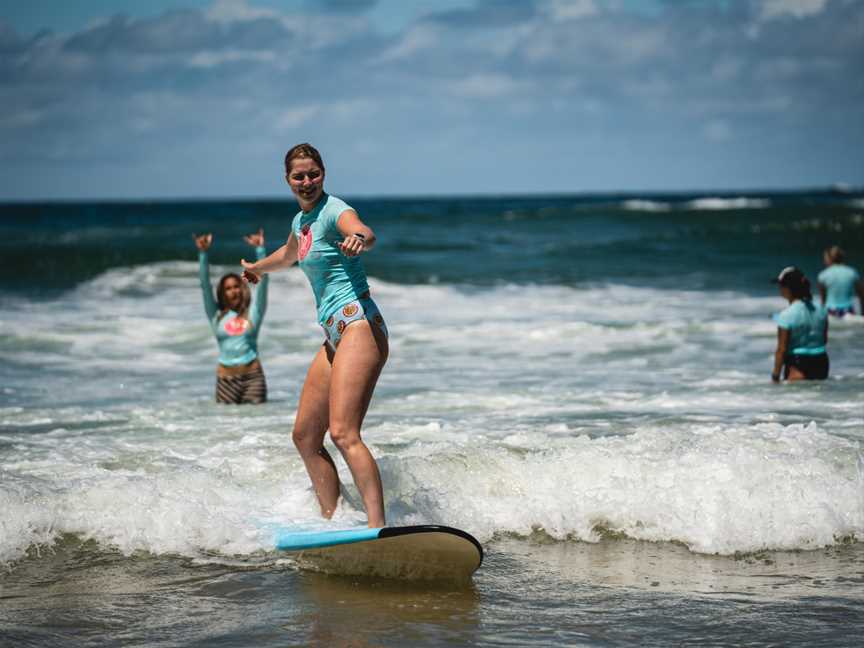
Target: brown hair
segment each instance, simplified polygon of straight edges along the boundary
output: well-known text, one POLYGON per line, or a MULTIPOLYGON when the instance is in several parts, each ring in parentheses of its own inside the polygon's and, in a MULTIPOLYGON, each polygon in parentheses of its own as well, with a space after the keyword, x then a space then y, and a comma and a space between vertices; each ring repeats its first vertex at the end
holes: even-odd
POLYGON ((812 297, 811 286, 809 281, 803 274, 799 282, 795 282, 789 285, 788 286, 793 297, 806 301, 811 301, 812 297))
POLYGON ((824 254, 825 258, 829 260, 832 263, 842 263, 845 258, 845 254, 843 250, 839 246, 835 245, 825 249, 824 254))
POLYGON ((285 169, 286 175, 290 174, 291 166, 291 162, 295 159, 307 158, 312 160, 318 165, 322 172, 325 172, 325 167, 320 154, 310 143, 302 143, 294 146, 286 153, 285 160, 285 169))
POLYGON ((810 283, 806 276, 798 269, 794 267, 790 269, 786 269, 781 275, 779 282, 781 286, 787 288, 795 299, 811 300, 812 296, 810 283))
POLYGON ((241 287, 242 295, 240 308, 238 310, 238 315, 244 316, 251 302, 251 292, 247 284, 243 281, 241 277, 235 273, 229 273, 221 277, 216 291, 217 303, 221 316, 230 309, 226 303, 225 292, 225 284, 228 279, 233 278, 237 280, 241 287))

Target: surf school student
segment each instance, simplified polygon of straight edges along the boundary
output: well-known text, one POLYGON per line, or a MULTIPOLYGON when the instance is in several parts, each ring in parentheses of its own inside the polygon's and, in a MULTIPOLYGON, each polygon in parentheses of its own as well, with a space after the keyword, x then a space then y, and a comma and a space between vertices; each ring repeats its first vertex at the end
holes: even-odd
POLYGON ((385 525, 382 485, 377 463, 361 438, 361 427, 378 379, 389 353, 387 328, 377 306, 371 297, 367 280, 359 255, 372 249, 376 241, 375 234, 349 205, 324 191, 325 167, 319 152, 309 144, 298 144, 285 155, 286 179, 301 209, 294 217, 286 244, 264 259, 252 264, 242 260, 244 278, 255 284, 262 276, 298 263, 309 279, 317 305, 317 318, 326 338, 313 359, 304 382, 294 425, 293 440, 308 472, 324 517, 330 518, 335 510, 340 492, 340 484, 334 461, 322 443, 329 428, 331 439, 347 463, 366 509, 369 528, 385 525))
MULTIPOLYGON (((219 355, 217 368, 216 401, 225 404, 264 403, 267 398, 267 387, 257 348, 257 340, 266 311, 268 282, 266 276, 252 296, 248 285, 234 272, 221 277, 217 287, 215 301, 209 278, 208 250, 212 242, 212 233, 199 236, 194 236, 199 253, 199 276, 205 312, 219 347, 219 355)), ((261 259, 266 256, 263 231, 259 228, 258 232, 245 237, 246 242, 255 247, 256 258, 261 259)))
POLYGON ((855 314, 854 301, 856 292, 864 312, 864 290, 859 273, 853 268, 844 263, 845 255, 843 250, 837 246, 832 246, 824 251, 823 260, 826 267, 818 276, 818 282, 822 304, 828 309, 829 315, 842 318, 845 314, 855 314))
POLYGON ((783 269, 773 282, 778 283, 780 292, 790 305, 774 317, 778 325, 778 338, 772 380, 777 383, 785 366, 783 378, 791 381, 806 379, 821 380, 827 378, 829 370, 829 361, 826 349, 828 334, 828 322, 826 310, 813 304, 810 283, 801 271, 792 265, 783 269))

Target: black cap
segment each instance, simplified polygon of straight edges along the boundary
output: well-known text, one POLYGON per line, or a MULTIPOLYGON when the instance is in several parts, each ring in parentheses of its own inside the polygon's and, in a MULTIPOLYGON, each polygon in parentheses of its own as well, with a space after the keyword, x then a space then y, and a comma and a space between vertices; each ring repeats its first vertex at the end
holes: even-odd
POLYGON ((788 266, 782 270, 776 278, 772 280, 772 283, 776 283, 782 286, 798 286, 803 284, 805 280, 805 276, 801 270, 794 266, 788 266))

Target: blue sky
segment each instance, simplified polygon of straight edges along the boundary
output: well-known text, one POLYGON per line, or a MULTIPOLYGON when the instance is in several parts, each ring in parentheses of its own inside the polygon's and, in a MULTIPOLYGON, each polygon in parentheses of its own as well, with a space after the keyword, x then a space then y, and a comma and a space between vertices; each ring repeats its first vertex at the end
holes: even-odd
POLYGON ((0 1, 0 199, 285 196, 281 164, 285 149, 306 140, 320 148, 327 164, 329 190, 346 195, 703 190, 806 187, 864 183, 864 2, 855 0, 287 0, 0 1))

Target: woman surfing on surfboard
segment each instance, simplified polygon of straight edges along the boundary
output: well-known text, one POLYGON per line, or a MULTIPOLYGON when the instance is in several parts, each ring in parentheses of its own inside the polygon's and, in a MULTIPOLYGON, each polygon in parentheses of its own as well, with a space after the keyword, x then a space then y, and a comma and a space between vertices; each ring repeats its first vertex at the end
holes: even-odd
POLYGON ((371 298, 366 276, 358 256, 374 248, 376 236, 349 205, 324 191, 325 168, 319 152, 309 144, 298 144, 285 155, 286 179, 301 208, 293 220, 287 242, 272 254, 254 263, 242 261, 244 279, 256 284, 263 275, 298 264, 309 279, 316 301, 318 321, 324 331, 325 340, 312 360, 302 389, 293 431, 293 440, 309 474, 324 517, 330 518, 335 510, 340 492, 340 483, 334 461, 322 443, 329 428, 331 439, 347 463, 366 509, 369 527, 383 527, 385 523, 381 478, 376 462, 361 438, 361 426, 379 376, 388 356, 387 329, 378 307, 371 298))

